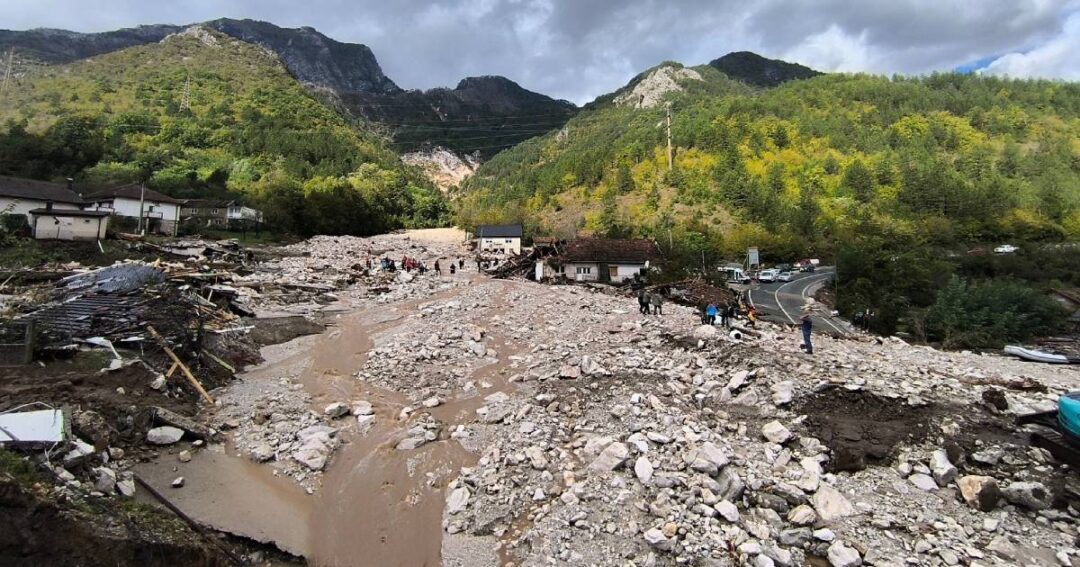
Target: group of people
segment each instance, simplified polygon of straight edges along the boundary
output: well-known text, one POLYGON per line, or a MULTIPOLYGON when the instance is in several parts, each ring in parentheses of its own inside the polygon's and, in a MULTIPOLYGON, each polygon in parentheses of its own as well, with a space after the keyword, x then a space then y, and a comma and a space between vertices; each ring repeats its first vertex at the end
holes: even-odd
POLYGON ((719 306, 714 303, 710 303, 704 308, 703 317, 703 323, 711 325, 715 325, 718 317, 722 326, 729 329, 738 313, 738 306, 733 302, 726 302, 719 306))
POLYGON ((664 299, 662 294, 658 291, 648 292, 644 289, 637 291, 637 296, 639 304, 639 313, 646 315, 652 314, 657 315, 662 315, 662 308, 664 299))
POLYGON ((872 322, 876 315, 871 309, 868 308, 856 313, 854 317, 853 322, 856 327, 868 332, 869 332, 872 322))
MULTIPOLYGON (((423 276, 429 269, 427 264, 420 260, 407 256, 403 256, 400 262, 396 262, 389 257, 383 256, 377 259, 379 270, 393 273, 400 269, 409 272, 416 271, 423 276)), ((459 271, 463 271, 465 259, 449 260, 449 273, 452 275, 459 271)), ((440 260, 436 260, 433 265, 434 272, 441 276, 443 273, 443 267, 440 260)), ((367 257, 364 265, 369 272, 373 269, 374 265, 371 257, 367 257)))
MULTIPOLYGON (((449 274, 454 275, 458 271, 463 271, 464 267, 464 259, 458 259, 457 261, 451 260, 449 262, 449 274)), ((442 266, 439 259, 434 262, 434 269, 437 275, 442 275, 442 266)))

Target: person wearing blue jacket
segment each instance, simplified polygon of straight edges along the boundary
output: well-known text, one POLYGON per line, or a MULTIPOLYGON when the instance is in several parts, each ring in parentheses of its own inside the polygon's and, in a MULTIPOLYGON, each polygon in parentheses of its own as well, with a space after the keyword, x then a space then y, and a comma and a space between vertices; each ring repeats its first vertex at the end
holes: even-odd
POLYGON ((717 314, 717 308, 715 304, 709 303, 706 309, 706 314, 707 324, 711 325, 715 325, 716 318, 717 314))

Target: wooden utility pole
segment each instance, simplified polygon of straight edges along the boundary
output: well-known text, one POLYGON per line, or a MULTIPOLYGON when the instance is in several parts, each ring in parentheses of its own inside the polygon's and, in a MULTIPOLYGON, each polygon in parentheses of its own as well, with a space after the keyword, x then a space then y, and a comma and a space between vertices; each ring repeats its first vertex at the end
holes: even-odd
POLYGON ((671 113, 671 104, 669 101, 666 105, 666 112, 667 150, 668 168, 670 172, 673 168, 673 151, 671 129, 672 118, 671 113))
POLYGON ((10 47, 9 54, 3 81, 0 85, 0 95, 2 95, 6 92, 6 88, 12 71, 14 47, 10 47))

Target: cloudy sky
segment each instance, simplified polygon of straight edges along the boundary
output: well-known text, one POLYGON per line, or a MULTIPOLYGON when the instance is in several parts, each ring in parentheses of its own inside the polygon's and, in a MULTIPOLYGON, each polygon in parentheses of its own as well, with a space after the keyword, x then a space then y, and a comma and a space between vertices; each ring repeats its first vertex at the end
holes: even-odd
POLYGON ((336 39, 370 45, 388 76, 405 89, 455 85, 461 77, 485 74, 504 75, 535 91, 581 103, 621 86, 636 73, 666 59, 699 65, 731 51, 745 50, 797 62, 822 70, 913 74, 961 68, 1020 77, 1048 77, 1080 81, 1080 0, 650 0, 169 0, 0 0, 0 29, 48 27, 87 31, 102 31, 148 23, 182 24, 224 17, 261 19, 287 27, 311 26, 336 39))

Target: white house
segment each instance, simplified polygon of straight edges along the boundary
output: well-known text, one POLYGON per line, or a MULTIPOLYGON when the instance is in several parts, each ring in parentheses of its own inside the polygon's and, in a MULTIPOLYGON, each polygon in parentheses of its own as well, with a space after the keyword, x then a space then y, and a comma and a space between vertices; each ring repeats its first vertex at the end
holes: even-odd
POLYGON ((83 199, 71 189, 71 182, 66 185, 14 177, 0 176, 0 215, 24 215, 30 223, 30 211, 50 207, 57 210, 79 210, 85 206, 83 199))
POLYGON ((593 238, 580 238, 566 242, 560 249, 558 254, 537 261, 535 276, 537 280, 563 278, 575 281, 589 282, 622 283, 632 279, 651 266, 651 262, 659 257, 659 249, 654 241, 644 239, 628 240, 593 238))
POLYGON ((148 232, 175 236, 179 225, 182 201, 143 187, 139 183, 96 191, 86 197, 98 210, 107 211, 114 215, 136 219, 143 218, 144 231, 148 232))
POLYGON ((68 209, 49 207, 31 210, 28 215, 34 237, 43 240, 101 240, 106 237, 109 215, 108 211, 68 209))
POLYGON ((480 253, 487 252, 500 255, 511 254, 517 255, 521 253, 521 243, 523 232, 522 225, 480 225, 476 231, 477 248, 480 253))

